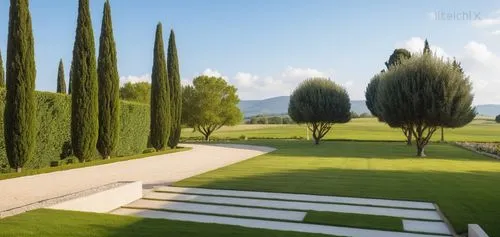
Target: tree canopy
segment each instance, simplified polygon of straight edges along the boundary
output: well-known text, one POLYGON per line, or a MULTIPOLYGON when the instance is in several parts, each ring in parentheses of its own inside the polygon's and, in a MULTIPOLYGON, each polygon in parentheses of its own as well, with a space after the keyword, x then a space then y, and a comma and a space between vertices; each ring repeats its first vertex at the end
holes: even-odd
POLYGON ((120 98, 124 100, 137 102, 141 103, 148 104, 150 103, 151 93, 151 84, 148 82, 138 82, 134 83, 130 82, 126 82, 120 89, 120 98))
POLYGON ((182 93, 183 100, 182 113, 182 122, 198 131, 204 135, 205 140, 209 140, 211 134, 223 126, 228 126, 235 125, 242 121, 243 115, 238 107, 239 99, 237 93, 237 89, 233 86, 228 84, 223 78, 217 77, 211 77, 202 75, 195 78, 192 86, 184 86, 182 93))
POLYGON ((411 58, 411 53, 407 50, 403 48, 398 48, 397 50, 396 48, 389 58, 385 63, 387 69, 391 69, 389 68, 393 66, 399 64, 404 60, 411 58))
POLYGON ((346 90, 329 79, 321 78, 312 78, 304 81, 291 93, 288 111, 289 115, 295 122, 307 124, 312 133, 316 144, 319 144, 320 139, 324 137, 330 130, 333 124, 338 123, 345 123, 351 120, 351 106, 349 96, 346 90))
POLYGON ((452 63, 444 61, 430 54, 414 56, 381 75, 378 97, 379 110, 385 122, 392 127, 400 127, 411 124, 411 131, 416 140, 418 156, 425 156, 424 148, 438 127, 444 127, 453 128, 465 126, 475 117, 476 113, 472 105, 473 96, 472 91, 472 85, 469 79, 453 67, 452 63))

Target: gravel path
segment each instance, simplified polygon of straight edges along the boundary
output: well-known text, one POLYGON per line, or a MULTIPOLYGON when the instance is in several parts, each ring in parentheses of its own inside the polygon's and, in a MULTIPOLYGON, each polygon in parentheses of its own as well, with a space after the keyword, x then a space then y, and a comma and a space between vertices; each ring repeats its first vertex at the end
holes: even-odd
POLYGON ((119 181, 131 181, 142 180, 145 189, 158 185, 165 185, 218 168, 275 150, 273 148, 242 145, 211 145, 189 144, 182 146, 192 147, 192 150, 169 154, 96 166, 16 178, 0 181, 0 189, 2 193, 0 197, 0 212, 22 206, 100 186, 119 181))

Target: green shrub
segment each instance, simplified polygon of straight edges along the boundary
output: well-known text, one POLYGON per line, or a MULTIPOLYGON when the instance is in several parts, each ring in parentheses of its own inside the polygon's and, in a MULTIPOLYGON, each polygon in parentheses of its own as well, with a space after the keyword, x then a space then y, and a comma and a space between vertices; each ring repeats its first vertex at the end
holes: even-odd
MULTIPOLYGON (((32 160, 25 165, 25 168, 40 168, 50 166, 50 161, 56 161, 72 156, 70 141, 70 121, 71 97, 68 95, 46 92, 35 92, 36 101, 37 129, 35 156, 32 160)), ((149 132, 149 105, 131 102, 121 101, 121 105, 120 120, 121 122, 119 142, 114 156, 124 156, 141 153, 147 146, 147 140, 149 132)), ((7 163, 4 135, 0 135, 0 168, 7 163)), ((0 110, 3 113, 5 106, 5 90, 0 88, 0 110)), ((0 116, 0 131, 3 131, 4 127, 3 116, 0 116)), ((0 172, 5 172, 10 169, 0 169, 0 172)))
POLYGON ((50 163, 50 167, 56 167, 60 165, 60 162, 58 161, 51 161, 50 163))
POLYGON ((500 123, 500 115, 498 115, 495 117, 495 121, 498 123, 500 123))
POLYGON ((145 149, 144 149, 142 153, 144 154, 148 153, 152 153, 156 152, 156 149, 154 148, 147 148, 145 149))

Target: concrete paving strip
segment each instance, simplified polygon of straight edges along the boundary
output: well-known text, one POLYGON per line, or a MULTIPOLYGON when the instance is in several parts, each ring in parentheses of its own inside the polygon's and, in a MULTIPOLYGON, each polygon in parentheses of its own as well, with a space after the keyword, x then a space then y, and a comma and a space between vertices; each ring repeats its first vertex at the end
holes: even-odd
POLYGON ((163 200, 195 202, 204 203, 215 204, 238 205, 242 206, 271 208, 309 211, 309 210, 348 213, 372 215, 389 216, 414 219, 435 220, 441 220, 441 218, 437 212, 433 210, 415 210, 391 208, 336 204, 313 203, 290 201, 282 201, 258 199, 242 198, 223 197, 181 194, 156 192, 151 192, 144 195, 144 198, 163 200))
POLYGON ((375 230, 364 229, 345 227, 330 226, 311 224, 286 222, 278 221, 273 221, 250 219, 230 217, 225 217, 206 215, 169 212, 165 211, 145 210, 121 208, 112 212, 112 214, 123 215, 132 215, 142 217, 174 220, 187 221, 202 223, 211 223, 240 226, 244 227, 285 231, 291 231, 307 233, 314 233, 341 236, 364 237, 443 237, 443 235, 436 235, 398 232, 375 230))
POLYGON ((271 193, 267 192, 241 191, 195 188, 189 188, 164 186, 155 188, 157 191, 172 192, 191 194, 218 195, 225 196, 253 198, 274 199, 299 201, 316 202, 337 203, 361 205, 366 205, 390 207, 418 209, 435 209, 435 206, 431 203, 426 202, 406 201, 382 199, 356 198, 349 197, 331 196, 310 195, 304 194, 271 193))
POLYGON ((306 214, 306 212, 275 210, 256 208, 235 207, 227 206, 215 205, 199 204, 182 202, 160 201, 140 199, 123 207, 146 209, 160 209, 174 211, 179 211, 199 213, 224 215, 239 216, 262 218, 297 221, 302 221, 306 214))
POLYGON ((425 221, 407 220, 403 220, 403 226, 405 231, 423 232, 425 233, 444 234, 451 235, 451 233, 447 226, 444 222, 433 222, 425 221))

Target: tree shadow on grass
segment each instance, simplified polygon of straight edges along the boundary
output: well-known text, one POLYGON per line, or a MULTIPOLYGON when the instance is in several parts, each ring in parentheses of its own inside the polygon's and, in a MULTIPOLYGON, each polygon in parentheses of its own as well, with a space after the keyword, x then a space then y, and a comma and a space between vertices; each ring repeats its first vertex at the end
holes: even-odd
POLYGON ((235 172, 225 176, 221 175, 213 176, 209 173, 195 177, 176 183, 175 186, 258 191, 344 196, 422 201, 437 203, 453 225, 458 233, 466 232, 467 224, 472 223, 480 224, 491 236, 500 236, 500 227, 498 223, 500 216, 500 189, 498 185, 500 181, 500 172, 451 172, 417 171, 363 170, 325 168, 312 170, 290 170, 286 172, 274 173, 263 173, 256 175, 240 176, 235 172))
POLYGON ((430 143, 426 148, 427 157, 416 157, 416 146, 408 146, 402 142, 388 142, 366 141, 322 141, 319 145, 315 145, 310 141, 276 140, 260 140, 258 141, 248 141, 243 144, 262 145, 278 149, 266 155, 273 157, 302 157, 337 158, 368 158, 391 159, 428 159, 485 161, 497 161, 492 158, 469 151, 451 144, 441 143, 430 143))

